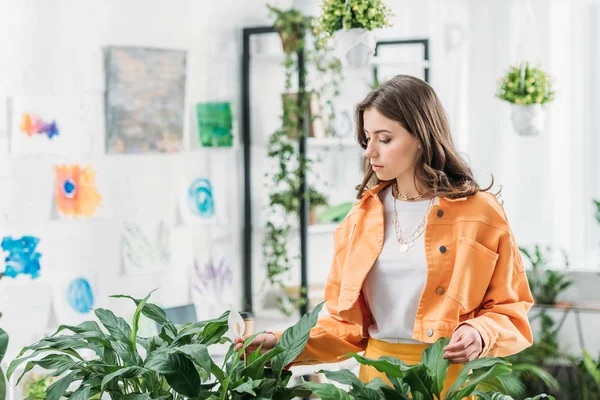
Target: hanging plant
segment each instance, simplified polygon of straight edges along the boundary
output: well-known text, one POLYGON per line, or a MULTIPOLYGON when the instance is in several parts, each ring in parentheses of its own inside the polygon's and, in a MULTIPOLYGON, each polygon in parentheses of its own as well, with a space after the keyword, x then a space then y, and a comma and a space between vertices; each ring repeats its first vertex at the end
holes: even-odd
MULTIPOLYGON (((284 66, 285 72, 285 91, 282 104, 281 127, 270 136, 267 149, 273 167, 265 174, 269 196, 269 213, 265 227, 266 231, 262 244, 263 256, 267 274, 267 283, 281 290, 281 294, 278 299, 281 311, 289 316, 302 302, 302 296, 286 295, 285 275, 290 271, 298 257, 289 255, 288 236, 296 225, 300 214, 300 189, 302 181, 300 175, 301 167, 305 167, 306 177, 314 173, 311 169, 312 159, 299 153, 296 139, 305 133, 302 124, 311 96, 315 96, 320 101, 324 101, 328 107, 328 115, 318 115, 312 112, 309 123, 318 118, 322 119, 326 128, 326 134, 332 134, 330 126, 335 115, 333 100, 339 93, 339 82, 341 78, 341 62, 332 55, 332 51, 327 42, 320 41, 313 27, 313 18, 303 16, 296 10, 280 10, 272 6, 267 6, 276 19, 273 27, 280 33, 285 54, 284 66), (296 54, 303 50, 305 57, 304 81, 308 89, 303 93, 292 93, 293 78, 298 72, 296 54), (312 47, 305 46, 305 35, 312 35, 312 47), (311 70, 311 79, 309 83, 307 70, 311 70), (289 137, 295 134, 294 141, 289 137)), ((308 199, 310 207, 327 204, 327 198, 316 189, 309 186, 308 199)))
POLYGON ((525 136, 534 136, 539 134, 543 130, 545 113, 544 105, 550 102, 554 99, 555 92, 552 89, 552 84, 550 76, 539 67, 530 67, 529 62, 523 62, 519 65, 515 66, 511 66, 507 74, 500 81, 500 86, 495 96, 511 103, 511 118, 515 131, 519 134, 525 136))
POLYGON ((365 67, 373 57, 376 44, 376 38, 372 30, 392 26, 389 18, 394 15, 390 8, 386 6, 382 0, 323 0, 321 7, 322 13, 318 20, 318 30, 326 37, 334 37, 336 50, 340 58, 346 60, 352 67, 365 67))

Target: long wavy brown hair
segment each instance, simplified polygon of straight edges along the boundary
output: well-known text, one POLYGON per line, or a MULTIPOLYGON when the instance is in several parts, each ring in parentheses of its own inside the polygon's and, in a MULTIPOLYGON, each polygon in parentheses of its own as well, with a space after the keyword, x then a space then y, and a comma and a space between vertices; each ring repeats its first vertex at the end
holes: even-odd
MULTIPOLYGON (((487 191, 493 186, 494 178, 488 188, 481 189, 476 181, 470 168, 457 151, 453 142, 447 116, 434 90, 424 81, 413 76, 397 75, 369 93, 366 98, 356 106, 357 140, 363 149, 367 148, 363 117, 366 109, 373 108, 387 118, 399 122, 404 128, 418 139, 421 149, 417 156, 415 171, 415 185, 418 181, 425 189, 424 196, 435 196, 453 198, 459 198, 473 195, 480 191, 487 191)), ((357 199, 362 198, 365 189, 383 182, 376 177, 368 158, 363 157, 364 180, 357 188, 357 199)))

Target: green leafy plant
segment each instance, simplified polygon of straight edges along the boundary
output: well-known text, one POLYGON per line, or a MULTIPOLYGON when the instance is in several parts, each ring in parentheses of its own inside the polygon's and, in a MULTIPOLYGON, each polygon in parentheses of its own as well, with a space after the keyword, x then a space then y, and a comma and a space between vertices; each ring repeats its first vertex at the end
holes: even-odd
POLYGON ((48 387, 54 383, 58 379, 55 377, 49 377, 42 375, 32 374, 25 379, 23 383, 23 395, 25 396, 25 400, 31 400, 46 399, 46 391, 48 387))
MULTIPOLYGON (((131 299, 137 305, 131 325, 107 309, 96 309, 95 313, 100 322, 88 321, 76 326, 61 325, 56 333, 24 348, 10 365, 7 372, 9 377, 25 362, 19 381, 35 366, 48 370, 48 377, 60 377, 45 390, 44 399, 57 400, 63 397, 75 400, 99 399, 105 392, 114 400, 133 400, 234 399, 273 398, 290 399, 295 396, 309 395, 305 387, 288 387, 291 373, 284 368, 299 355, 306 344, 310 330, 316 323, 322 304, 301 318, 297 324, 285 331, 277 345, 262 355, 259 349, 246 357, 240 356, 256 335, 249 338, 238 352, 234 352, 234 346, 225 334, 228 330, 228 312, 213 320, 175 325, 167 320, 164 310, 148 302, 150 294, 143 299, 120 295, 110 297, 131 299), (140 314, 161 325, 160 334, 147 338, 137 336, 140 314), (229 343, 229 350, 222 360, 215 361, 208 352, 210 345, 229 343), (92 353, 94 357, 84 357, 85 353, 92 353)), ((0 344, 6 343, 5 337, 0 334, 0 344)))
MULTIPOLYGON (((9 339, 8 334, 0 327, 0 363, 2 362, 5 355, 8 347, 9 339)), ((0 400, 6 400, 6 379, 3 371, 0 367, 0 400)), ((2 315, 0 312, 0 317, 2 315)))
MULTIPOLYGON (((568 276, 567 273, 551 270, 547 268, 549 260, 545 252, 551 252, 553 247, 547 246, 543 247, 538 244, 535 244, 533 251, 524 247, 519 247, 520 252, 528 259, 531 264, 531 268, 527 270, 527 275, 530 288, 536 304, 551 305, 556 304, 558 296, 574 283, 568 276)), ((565 268, 568 268, 569 264, 568 256, 564 250, 562 252, 565 268)))
POLYGON ((361 28, 366 29, 370 31, 378 28, 382 28, 391 26, 390 18, 394 16, 390 8, 381 0, 323 0, 321 4, 321 14, 318 19, 317 30, 326 35, 332 35, 337 31, 342 29, 361 28))
POLYGON ((594 203, 596 207, 595 216, 596 219, 599 224, 600 222, 600 201, 596 200, 593 200, 594 203))
POLYGON ((280 36, 284 52, 289 53, 293 53, 304 47, 304 32, 312 28, 312 18, 303 15, 302 13, 295 9, 283 10, 267 4, 267 7, 270 12, 276 16, 274 27, 280 36))
POLYGON ((521 64, 510 67, 508 73, 500 80, 500 84, 496 94, 498 98, 518 105, 545 104, 553 100, 555 93, 552 89, 552 85, 550 76, 538 66, 536 67, 531 67, 528 62, 522 62, 521 64))
MULTIPOLYGON (((262 251, 266 272, 266 283, 279 289, 281 294, 278 299, 281 311, 289 316, 295 308, 304 301, 304 296, 294 297, 285 295, 285 274, 291 270, 297 256, 289 254, 288 237, 296 223, 300 213, 301 183, 314 174, 311 167, 314 160, 299 153, 297 143, 290 140, 290 136, 304 136, 304 116, 309 106, 309 100, 313 95, 320 101, 324 100, 328 110, 326 115, 312 114, 309 123, 321 118, 328 134, 332 134, 330 121, 335 117, 333 99, 339 95, 339 83, 341 75, 341 62, 332 55, 332 50, 327 43, 319 41, 316 35, 316 31, 311 29, 313 22, 311 18, 302 16, 297 10, 281 10, 269 5, 268 8, 275 17, 274 27, 281 34, 285 55, 284 65, 285 73, 285 93, 282 104, 281 127, 270 136, 267 148, 268 155, 273 165, 265 175, 269 194, 269 213, 265 226, 265 234, 262 244, 262 251), (303 79, 310 90, 300 93, 290 93, 293 87, 292 78, 298 73, 296 54, 304 51, 306 62, 303 79), (312 49, 305 45, 304 37, 309 33, 313 35, 312 49), (314 82, 309 81, 307 70, 314 74, 314 82), (306 173, 304 177, 300 175, 303 168, 306 173)), ((327 205, 327 197, 309 185, 308 200, 310 206, 327 205)))
MULTIPOLYGON (((443 358, 443 349, 449 342, 449 338, 441 338, 433 345, 424 351, 422 363, 409 365, 395 358, 387 357, 381 357, 377 360, 366 358, 357 354, 349 354, 362 364, 371 366, 384 373, 393 387, 388 386, 384 381, 379 378, 367 383, 363 383, 351 372, 347 370, 333 372, 322 371, 328 379, 350 386, 350 391, 347 393, 331 384, 305 383, 309 388, 323 400, 344 399, 399 399, 403 400, 414 399, 429 400, 442 399, 442 390, 450 362, 443 358)), ((502 359, 486 357, 467 362, 454 383, 443 398, 447 400, 460 400, 473 394, 481 398, 487 399, 508 400, 513 398, 505 394, 506 390, 500 378, 509 375, 511 371, 511 365, 502 359)), ((549 398, 544 395, 539 395, 530 399, 549 398)))

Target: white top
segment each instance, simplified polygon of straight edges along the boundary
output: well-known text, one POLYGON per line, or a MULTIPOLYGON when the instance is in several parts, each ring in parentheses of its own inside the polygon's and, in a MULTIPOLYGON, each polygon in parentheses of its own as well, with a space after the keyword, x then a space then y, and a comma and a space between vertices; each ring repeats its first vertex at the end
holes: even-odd
POLYGON ((430 200, 409 202, 394 199, 390 186, 382 190, 379 196, 384 206, 384 243, 381 253, 363 283, 363 289, 364 295, 373 317, 374 322, 368 329, 369 334, 372 338, 392 343, 420 343, 412 339, 412 334, 418 306, 427 275, 427 265, 424 246, 424 233, 415 241, 414 246, 404 253, 400 252, 393 222, 394 214, 393 202, 396 201, 400 229, 405 237, 411 236, 428 212, 430 200))

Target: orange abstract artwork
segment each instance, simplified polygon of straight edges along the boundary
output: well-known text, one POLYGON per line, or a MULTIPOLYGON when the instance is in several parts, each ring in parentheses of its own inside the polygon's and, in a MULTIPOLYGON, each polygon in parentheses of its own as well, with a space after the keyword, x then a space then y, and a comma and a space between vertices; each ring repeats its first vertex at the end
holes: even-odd
POLYGON ((54 167, 56 172, 55 189, 55 196, 57 205, 62 214, 75 217, 84 216, 88 217, 92 216, 101 204, 102 198, 96 189, 95 172, 90 166, 84 167, 77 165, 57 165, 54 167))

